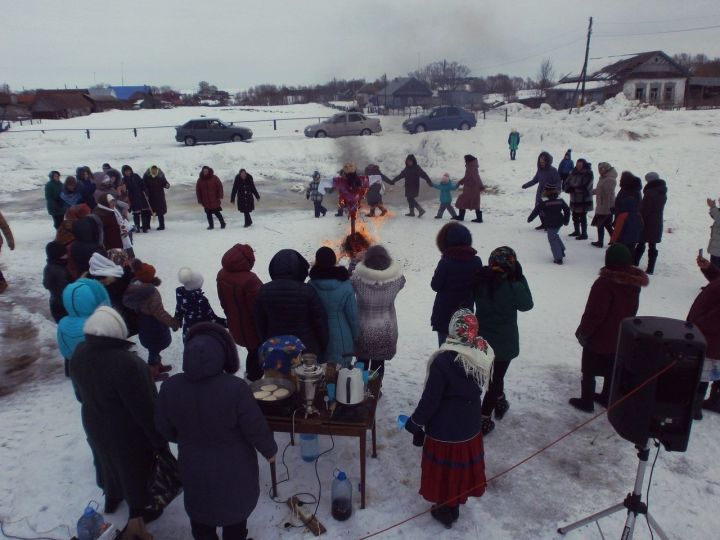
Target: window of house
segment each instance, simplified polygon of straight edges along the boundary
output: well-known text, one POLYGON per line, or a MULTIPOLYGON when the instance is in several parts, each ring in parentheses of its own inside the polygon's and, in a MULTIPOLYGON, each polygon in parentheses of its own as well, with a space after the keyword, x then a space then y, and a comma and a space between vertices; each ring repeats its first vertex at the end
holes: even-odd
POLYGON ((635 99, 639 100, 643 100, 644 98, 644 85, 639 85, 638 83, 635 88, 635 99))
POLYGON ((659 87, 657 86, 652 86, 650 89, 649 99, 654 102, 658 101, 659 93, 659 87))
POLYGON ((670 83, 669 83, 665 85, 664 90, 664 100, 669 102, 674 100, 674 84, 670 83))

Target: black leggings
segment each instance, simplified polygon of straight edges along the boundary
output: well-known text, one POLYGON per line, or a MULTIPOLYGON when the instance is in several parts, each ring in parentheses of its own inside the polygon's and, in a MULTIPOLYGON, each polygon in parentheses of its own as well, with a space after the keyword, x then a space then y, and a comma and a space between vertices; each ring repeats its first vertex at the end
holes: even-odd
POLYGON ((493 372, 491 381, 487 392, 483 400, 481 412, 483 416, 490 416, 495 408, 498 398, 504 394, 504 378, 511 362, 499 361, 495 360, 493 367, 493 372))
POLYGON ((222 227, 225 223, 220 207, 216 209, 205 209, 205 211, 209 227, 214 228, 213 214, 217 218, 222 227))
MULTIPOLYGON (((216 531, 217 527, 196 522, 191 519, 191 526, 193 538, 196 540, 219 540, 216 531)), ((245 520, 240 523, 222 527, 222 536, 223 540, 246 540, 248 532, 247 527, 247 520, 245 520)))
POLYGON ((424 212, 423 208, 422 208, 418 202, 417 202, 415 197, 406 197, 408 202, 409 208, 410 213, 413 214, 415 209, 417 209, 420 213, 424 212))

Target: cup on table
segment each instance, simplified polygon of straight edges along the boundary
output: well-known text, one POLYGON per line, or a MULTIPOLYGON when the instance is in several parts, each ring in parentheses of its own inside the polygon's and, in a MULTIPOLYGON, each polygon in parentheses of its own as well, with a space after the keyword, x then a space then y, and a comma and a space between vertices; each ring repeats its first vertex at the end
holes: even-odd
POLYGON ((335 401, 336 393, 336 384, 334 383, 330 383, 326 384, 327 395, 330 401, 335 401))

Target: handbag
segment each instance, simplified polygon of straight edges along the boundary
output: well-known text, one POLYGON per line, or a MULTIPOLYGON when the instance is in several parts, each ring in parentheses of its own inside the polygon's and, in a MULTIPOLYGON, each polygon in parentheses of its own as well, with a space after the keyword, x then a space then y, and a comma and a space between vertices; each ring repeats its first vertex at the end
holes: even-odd
POLYGON ((177 460, 170 451, 169 446, 157 453, 153 470, 148 483, 148 487, 152 506, 157 509, 165 509, 182 491, 182 484, 177 460))

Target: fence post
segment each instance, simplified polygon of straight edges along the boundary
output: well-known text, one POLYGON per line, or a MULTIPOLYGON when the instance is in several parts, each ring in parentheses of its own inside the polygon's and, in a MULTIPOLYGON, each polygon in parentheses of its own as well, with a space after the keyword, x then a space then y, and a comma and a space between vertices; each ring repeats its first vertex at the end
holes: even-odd
POLYGON ((273 127, 276 132, 277 129, 277 120, 275 119, 273 119, 273 127))
POLYGON ((135 138, 137 138, 137 128, 133 128, 133 130, 135 138))
POLYGON ((505 112, 505 121, 507 124, 508 120, 508 111, 506 107, 505 112))
POLYGON ((90 130, 88 129, 84 130, 86 131, 86 135, 87 139, 90 139, 90 130))
POLYGON ((486 118, 486 112, 487 111, 483 110, 483 120, 487 119, 486 118))

